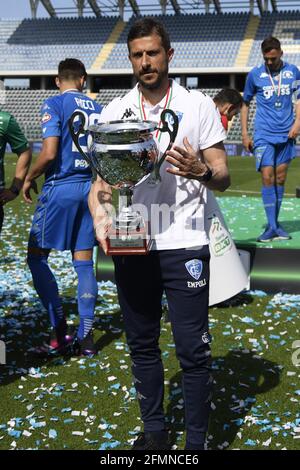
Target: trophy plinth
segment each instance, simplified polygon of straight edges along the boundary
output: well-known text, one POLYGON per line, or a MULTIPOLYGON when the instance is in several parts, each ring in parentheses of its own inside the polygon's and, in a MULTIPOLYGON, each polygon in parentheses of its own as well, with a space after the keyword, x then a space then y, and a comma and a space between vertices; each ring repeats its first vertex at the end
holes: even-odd
POLYGON ((152 134, 156 130, 169 133, 170 137, 169 145, 166 151, 170 149, 175 139, 178 129, 178 118, 173 111, 166 109, 161 114, 162 127, 158 128, 156 122, 137 120, 124 120, 92 125, 86 128, 85 115, 79 111, 74 112, 69 121, 69 126, 72 138, 77 149, 85 158, 93 170, 107 183, 118 188, 119 192, 119 205, 117 214, 108 233, 108 254, 113 255, 147 254, 151 246, 149 231, 149 222, 142 217, 140 213, 133 209, 132 203, 133 187, 147 175, 151 174, 150 178, 152 183, 160 182, 159 170, 167 152, 158 160, 159 153, 152 134), (78 139, 84 134, 87 138, 87 154, 83 150, 78 139))
POLYGON ((113 221, 112 225, 108 233, 108 254, 110 255, 147 254, 151 246, 151 242, 148 230, 148 223, 143 218, 139 212, 133 210, 132 205, 132 195, 133 191, 129 185, 124 184, 119 190, 119 211, 116 217, 113 221))

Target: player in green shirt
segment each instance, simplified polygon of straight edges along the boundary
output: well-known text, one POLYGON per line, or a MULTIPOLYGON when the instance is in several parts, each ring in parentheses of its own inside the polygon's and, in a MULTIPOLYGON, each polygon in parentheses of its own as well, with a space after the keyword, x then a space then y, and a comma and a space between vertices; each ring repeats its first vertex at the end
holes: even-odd
POLYGON ((13 116, 9 113, 0 110, 0 231, 1 233, 4 215, 3 206, 17 197, 22 187, 30 165, 32 154, 28 143, 18 124, 13 116), (4 169, 4 157, 7 143, 9 143, 13 152, 19 156, 16 167, 15 175, 9 188, 5 188, 4 169))

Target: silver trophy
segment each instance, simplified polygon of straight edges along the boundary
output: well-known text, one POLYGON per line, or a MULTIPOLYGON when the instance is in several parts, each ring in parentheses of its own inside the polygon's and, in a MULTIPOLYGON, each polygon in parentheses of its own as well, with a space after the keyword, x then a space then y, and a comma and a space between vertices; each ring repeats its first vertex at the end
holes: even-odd
POLYGON ((139 212, 133 210, 132 203, 133 187, 148 174, 147 184, 156 186, 160 181, 160 168, 168 151, 174 143, 178 129, 178 117, 172 110, 166 109, 161 114, 162 127, 158 127, 155 122, 139 120, 125 120, 113 121, 101 124, 96 124, 86 127, 85 115, 79 111, 74 112, 69 121, 70 132, 75 146, 91 167, 94 173, 96 173, 108 184, 119 189, 119 201, 117 215, 112 224, 108 237, 108 254, 145 254, 149 251, 151 243, 147 224, 139 212), (168 132, 170 137, 169 145, 163 155, 159 159, 159 152, 152 134, 157 130, 161 132, 168 132), (83 135, 87 137, 87 153, 83 151, 78 139, 83 135))

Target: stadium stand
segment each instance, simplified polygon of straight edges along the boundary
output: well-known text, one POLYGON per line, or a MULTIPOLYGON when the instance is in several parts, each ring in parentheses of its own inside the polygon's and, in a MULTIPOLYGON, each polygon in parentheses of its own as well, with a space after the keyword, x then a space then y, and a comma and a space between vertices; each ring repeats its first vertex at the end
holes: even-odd
POLYGON ((290 11, 286 12, 264 13, 261 18, 257 32, 252 47, 248 63, 248 66, 254 67, 262 61, 260 47, 262 40, 269 35, 274 35, 280 39, 284 53, 284 59, 288 62, 300 65, 300 11, 290 11))
MULTIPOLYGON (((110 38, 119 23, 118 17, 82 17, 80 18, 53 18, 14 20, 0 20, 0 70, 13 71, 35 70, 39 71, 55 69, 58 61, 66 57, 76 56, 84 62, 87 68, 94 68, 97 64, 96 60, 104 46, 109 48, 110 52, 105 61, 99 61, 99 67, 105 70, 114 69, 131 69, 127 54, 126 36, 135 17, 130 18, 119 30, 120 34, 115 34, 116 40, 114 46, 110 38)), ((177 69, 207 67, 235 67, 239 63, 238 59, 242 44, 249 41, 249 26, 254 17, 247 13, 227 13, 217 14, 209 14, 157 15, 156 18, 163 22, 168 29, 175 52, 172 67, 177 69)), ((251 68, 261 61, 260 42, 269 34, 277 35, 282 42, 286 60, 295 63, 300 63, 300 11, 264 13, 259 21, 258 27, 253 29, 255 35, 246 65, 251 68)))
MULTIPOLYGON (((234 66, 235 60, 244 37, 245 30, 249 20, 250 14, 246 13, 227 13, 223 14, 184 15, 176 16, 154 16, 164 24, 169 32, 172 44, 175 49, 175 54, 172 63, 172 68, 216 67, 229 67, 234 66)), ((127 47, 126 40, 127 34, 133 20, 131 18, 108 58, 103 65, 103 69, 114 69, 119 68, 123 70, 131 66, 127 57, 127 47)))
MULTIPOLYGON (((75 18, 58 18, 14 20, 0 20, 0 70, 16 72, 32 71, 39 72, 56 70, 59 60, 72 56, 80 58, 91 72, 125 69, 127 74, 132 71, 127 55, 127 47, 126 40, 128 31, 136 17, 130 18, 125 24, 116 17, 77 17, 75 18)), ((188 69, 214 67, 235 69, 238 65, 252 67, 261 63, 260 43, 269 34, 277 35, 282 42, 286 60, 300 66, 300 11, 287 11, 283 12, 263 13, 261 17, 245 13, 158 15, 154 16, 164 23, 170 33, 171 41, 176 52, 171 67, 184 71, 188 69)), ((41 140, 40 119, 39 115, 41 104, 48 97, 58 92, 53 90, 5 90, 5 103, 0 107, 14 114, 30 140, 41 140)), ((96 96, 97 101, 106 104, 116 96, 125 94, 127 90, 123 89, 101 89, 96 96)), ((228 141, 237 142, 241 141, 240 119, 236 117, 230 127, 228 141)), ((255 107, 255 100, 250 106, 250 130, 252 130, 255 107)), ((203 90, 212 97, 217 93, 218 87, 203 90)))
MULTIPOLYGON (((0 108, 11 113, 16 117, 27 137, 31 141, 40 140, 42 136, 40 121, 40 111, 43 101, 49 97, 57 95, 59 91, 51 90, 33 90, 15 89, 15 90, 6 90, 6 99, 4 105, 0 108)), ((93 98, 98 102, 105 105, 109 103, 114 98, 125 95, 128 91, 128 89, 103 89, 93 98)), ((207 94, 212 98, 217 94, 220 89, 218 88, 212 88, 208 89, 201 89, 201 91, 207 94)), ((236 125, 236 130, 233 134, 234 136, 234 140, 238 140, 237 135, 240 130, 238 122, 236 125)))
POLYGON ((26 136, 30 141, 41 140, 42 136, 40 121, 40 111, 43 101, 49 97, 59 93, 58 91, 52 90, 6 90, 5 102, 1 107, 2 110, 7 111, 13 114, 19 123, 26 136))
POLYGON ((67 57, 76 57, 82 60, 88 69, 92 66, 102 47, 107 40, 118 19, 115 17, 95 18, 91 17, 85 18, 65 18, 27 19, 20 21, 0 20, 0 70, 17 71, 32 70, 39 71, 56 69, 59 61, 67 57))
MULTIPOLYGON (((241 124, 240 119, 239 117, 235 117, 233 118, 231 127, 229 129, 228 136, 227 140, 230 142, 241 142, 242 139, 241 134, 241 124)), ((250 104, 249 110, 248 121, 249 125, 248 130, 249 130, 249 134, 252 135, 254 124, 254 120, 256 109, 256 99, 254 98, 250 104)))

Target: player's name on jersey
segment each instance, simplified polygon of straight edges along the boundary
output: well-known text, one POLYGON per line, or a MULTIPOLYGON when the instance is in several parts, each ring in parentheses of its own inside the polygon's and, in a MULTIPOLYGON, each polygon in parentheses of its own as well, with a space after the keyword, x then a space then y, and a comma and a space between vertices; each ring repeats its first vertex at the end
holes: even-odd
POLYGON ((95 107, 93 101, 89 100, 86 100, 81 98, 75 97, 75 99, 77 106, 83 109, 88 110, 95 110, 95 107))

